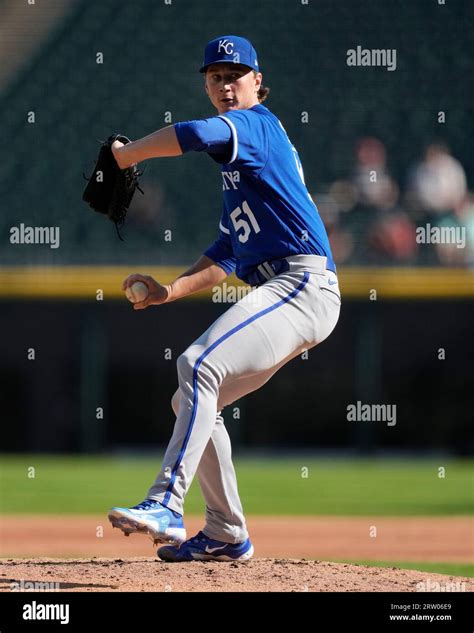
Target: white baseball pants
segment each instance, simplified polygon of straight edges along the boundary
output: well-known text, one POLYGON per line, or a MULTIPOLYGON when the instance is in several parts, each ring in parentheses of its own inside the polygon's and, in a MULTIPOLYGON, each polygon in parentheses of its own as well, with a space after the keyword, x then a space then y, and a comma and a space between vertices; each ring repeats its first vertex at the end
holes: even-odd
POLYGON ((293 358, 326 339, 335 327, 339 316, 341 302, 336 274, 326 269, 326 257, 300 255, 287 258, 291 268, 256 288, 217 319, 177 360, 179 387, 171 402, 177 417, 173 434, 164 457, 162 468, 147 496, 182 514, 185 496, 196 473, 206 502, 206 525, 203 531, 208 537, 230 543, 244 542, 248 535, 232 460, 230 440, 221 414, 223 408, 265 384, 278 369, 293 358))

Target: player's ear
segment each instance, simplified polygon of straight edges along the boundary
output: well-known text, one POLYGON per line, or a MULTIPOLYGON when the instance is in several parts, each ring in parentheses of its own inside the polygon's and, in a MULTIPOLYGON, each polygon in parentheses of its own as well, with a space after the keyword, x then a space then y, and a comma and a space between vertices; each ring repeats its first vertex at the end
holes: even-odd
POLYGON ((257 93, 262 84, 263 78, 263 77, 262 73, 258 72, 254 72, 255 86, 257 91, 257 93))

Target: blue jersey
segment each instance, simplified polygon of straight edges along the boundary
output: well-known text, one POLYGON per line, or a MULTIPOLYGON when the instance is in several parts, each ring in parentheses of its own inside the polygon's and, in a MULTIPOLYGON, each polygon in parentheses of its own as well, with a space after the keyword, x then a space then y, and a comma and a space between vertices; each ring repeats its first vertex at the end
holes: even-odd
MULTIPOLYGON (((225 122, 230 130, 230 140, 223 146, 214 139, 201 145, 199 149, 208 152, 211 157, 222 165, 223 210, 219 226, 219 238, 203 253, 229 273, 235 271, 238 277, 247 282, 250 274, 260 263, 298 254, 309 254, 327 256, 327 268, 335 269, 327 234, 317 209, 305 185, 302 167, 299 157, 280 121, 265 106, 258 104, 249 109, 232 111, 201 122, 210 123, 217 118, 225 122)), ((184 139, 184 129, 177 128, 178 141, 184 139)))

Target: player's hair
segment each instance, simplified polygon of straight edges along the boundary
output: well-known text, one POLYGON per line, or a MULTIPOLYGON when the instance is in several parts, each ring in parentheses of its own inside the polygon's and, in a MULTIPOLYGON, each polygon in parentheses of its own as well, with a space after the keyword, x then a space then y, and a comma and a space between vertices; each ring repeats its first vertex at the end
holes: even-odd
MULTIPOLYGON (((270 92, 270 88, 265 86, 261 85, 261 87, 259 88, 257 96, 260 103, 262 103, 268 96, 270 92)), ((256 76, 257 72, 255 71, 251 71, 255 74, 253 75, 256 76)))

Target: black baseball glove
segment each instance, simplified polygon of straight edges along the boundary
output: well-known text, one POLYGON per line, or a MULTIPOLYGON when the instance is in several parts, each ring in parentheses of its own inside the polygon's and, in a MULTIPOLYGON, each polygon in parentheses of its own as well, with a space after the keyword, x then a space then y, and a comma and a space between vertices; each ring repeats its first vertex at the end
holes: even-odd
POLYGON ((119 134, 112 134, 101 146, 96 165, 92 174, 89 178, 85 177, 88 182, 83 193, 82 199, 96 211, 105 215, 115 224, 119 238, 123 241, 119 230, 123 225, 136 189, 143 192, 139 186, 139 178, 142 174, 135 164, 123 170, 119 168, 111 149, 113 142, 117 140, 125 144, 129 143, 131 139, 119 134))

